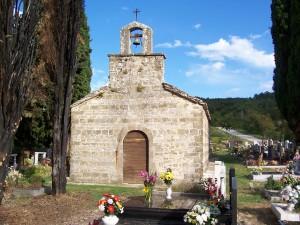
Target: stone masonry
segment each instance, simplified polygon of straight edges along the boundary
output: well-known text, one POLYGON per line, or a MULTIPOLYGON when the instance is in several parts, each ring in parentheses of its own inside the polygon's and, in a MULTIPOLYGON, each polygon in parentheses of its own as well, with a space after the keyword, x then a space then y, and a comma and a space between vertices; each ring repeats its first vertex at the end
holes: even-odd
POLYGON ((149 153, 149 171, 164 172, 168 167, 172 168, 178 184, 182 182, 188 183, 197 182, 204 173, 208 164, 209 150, 209 124, 210 116, 206 104, 198 98, 191 96, 171 85, 164 82, 164 55, 152 53, 152 30, 144 24, 133 22, 121 30, 121 54, 109 54, 109 85, 91 93, 73 104, 71 110, 70 171, 71 181, 81 183, 123 183, 123 140, 127 133, 134 130, 142 131, 148 137, 149 153), (130 31, 137 28, 147 32, 143 34, 143 43, 145 48, 141 54, 131 54, 129 50, 130 44, 130 31))

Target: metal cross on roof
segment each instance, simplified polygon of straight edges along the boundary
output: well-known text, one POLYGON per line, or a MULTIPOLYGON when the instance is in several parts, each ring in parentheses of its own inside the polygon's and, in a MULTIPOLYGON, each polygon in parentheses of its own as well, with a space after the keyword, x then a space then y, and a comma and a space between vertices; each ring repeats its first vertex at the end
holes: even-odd
POLYGON ((136 8, 133 12, 134 13, 135 13, 136 20, 137 22, 138 13, 142 12, 140 10, 136 8))

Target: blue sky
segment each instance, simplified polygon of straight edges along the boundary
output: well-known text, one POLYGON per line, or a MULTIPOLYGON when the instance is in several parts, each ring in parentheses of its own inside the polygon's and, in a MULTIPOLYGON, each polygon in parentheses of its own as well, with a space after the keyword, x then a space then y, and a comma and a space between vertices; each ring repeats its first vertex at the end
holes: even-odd
POLYGON ((273 46, 270 32, 271 22, 270 0, 161 0, 117 0, 105 1, 87 0, 85 4, 90 30, 92 52, 91 56, 93 72, 91 87, 94 90, 106 84, 108 79, 108 53, 120 53, 120 28, 136 19, 132 11, 136 8, 141 10, 138 20, 152 28, 154 32, 154 53, 164 53, 167 57, 165 65, 165 81, 195 96, 215 98, 232 97, 251 97, 255 94, 266 91, 272 91, 272 80, 274 65, 273 46))

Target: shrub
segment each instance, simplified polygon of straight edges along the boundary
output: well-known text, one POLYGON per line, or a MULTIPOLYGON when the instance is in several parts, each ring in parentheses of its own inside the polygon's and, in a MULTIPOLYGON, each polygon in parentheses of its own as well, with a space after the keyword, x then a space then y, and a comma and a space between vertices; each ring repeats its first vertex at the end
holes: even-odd
POLYGON ((269 176, 271 177, 268 177, 267 182, 265 185, 265 189, 272 190, 281 190, 283 187, 283 183, 280 181, 278 181, 274 180, 273 176, 269 176))

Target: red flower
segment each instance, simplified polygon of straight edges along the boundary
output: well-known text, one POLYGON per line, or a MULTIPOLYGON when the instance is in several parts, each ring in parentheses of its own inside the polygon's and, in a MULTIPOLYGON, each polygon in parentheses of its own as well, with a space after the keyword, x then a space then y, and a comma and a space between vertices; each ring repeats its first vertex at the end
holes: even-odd
POLYGON ((115 196, 114 199, 115 203, 116 202, 120 201, 119 197, 117 196, 115 196))
POLYGON ((107 207, 108 213, 113 214, 115 210, 114 206, 112 205, 110 205, 107 207))

